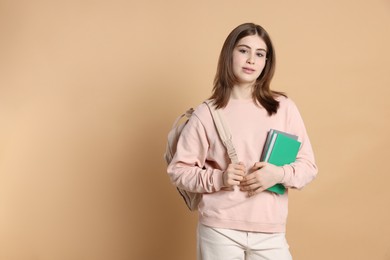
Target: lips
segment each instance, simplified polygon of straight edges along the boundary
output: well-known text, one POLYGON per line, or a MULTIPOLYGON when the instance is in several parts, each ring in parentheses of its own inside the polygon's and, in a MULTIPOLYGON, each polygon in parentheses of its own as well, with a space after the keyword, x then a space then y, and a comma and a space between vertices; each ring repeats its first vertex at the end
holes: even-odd
POLYGON ((246 73, 251 74, 255 72, 255 69, 254 69, 247 67, 243 67, 243 71, 246 73))

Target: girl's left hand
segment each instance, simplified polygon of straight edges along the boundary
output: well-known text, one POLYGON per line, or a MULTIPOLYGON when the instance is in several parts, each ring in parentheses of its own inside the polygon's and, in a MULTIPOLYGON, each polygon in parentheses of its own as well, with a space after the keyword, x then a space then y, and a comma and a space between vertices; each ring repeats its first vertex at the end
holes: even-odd
POLYGON ((248 173, 240 183, 240 191, 248 191, 248 196, 252 196, 261 192, 275 185, 276 184, 281 182, 284 176, 284 172, 283 168, 264 162, 257 162, 248 172, 248 173))

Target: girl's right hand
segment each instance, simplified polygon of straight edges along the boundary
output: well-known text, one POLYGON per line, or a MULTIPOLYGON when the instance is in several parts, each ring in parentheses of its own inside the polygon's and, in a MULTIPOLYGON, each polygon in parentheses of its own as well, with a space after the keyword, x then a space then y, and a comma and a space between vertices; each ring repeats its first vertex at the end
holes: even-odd
POLYGON ((226 188, 231 188, 240 184, 240 183, 244 178, 245 173, 246 175, 246 170, 245 165, 241 162, 237 163, 239 164, 229 164, 228 168, 224 171, 222 176, 223 180, 223 186, 226 188))

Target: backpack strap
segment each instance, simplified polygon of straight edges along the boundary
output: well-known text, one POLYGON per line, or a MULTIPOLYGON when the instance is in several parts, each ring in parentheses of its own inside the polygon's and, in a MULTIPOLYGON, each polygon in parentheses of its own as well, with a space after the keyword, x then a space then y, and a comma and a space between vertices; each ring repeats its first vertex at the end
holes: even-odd
POLYGON ((226 148, 227 150, 228 155, 231 161, 231 162, 236 164, 239 162, 237 154, 232 141, 232 136, 229 128, 223 115, 220 110, 216 109, 212 101, 210 100, 205 101, 205 102, 209 108, 210 112, 212 116, 218 133, 222 142, 226 148))

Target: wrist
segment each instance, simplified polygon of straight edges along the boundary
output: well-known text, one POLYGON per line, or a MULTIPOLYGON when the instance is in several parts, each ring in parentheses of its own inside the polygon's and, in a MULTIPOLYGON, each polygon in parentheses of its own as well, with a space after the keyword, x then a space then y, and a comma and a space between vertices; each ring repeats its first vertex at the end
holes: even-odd
POLYGON ((278 167, 278 183, 282 183, 284 179, 285 175, 285 171, 283 167, 278 167))

